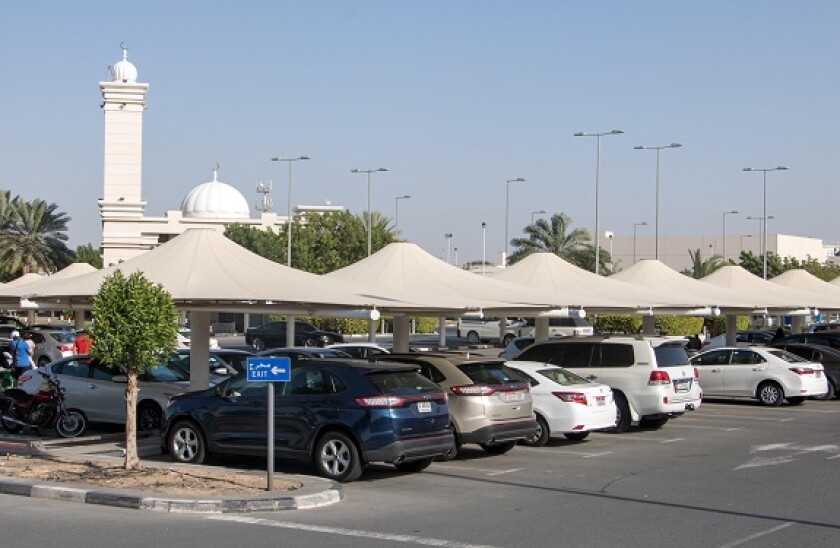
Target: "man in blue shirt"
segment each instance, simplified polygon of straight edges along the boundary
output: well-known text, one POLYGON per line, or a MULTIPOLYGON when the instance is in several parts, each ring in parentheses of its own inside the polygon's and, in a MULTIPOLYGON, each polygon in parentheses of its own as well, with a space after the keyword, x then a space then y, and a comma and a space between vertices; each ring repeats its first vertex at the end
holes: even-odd
POLYGON ((9 351, 12 355, 13 359, 13 364, 12 373, 16 379, 25 371, 32 367, 32 350, 29 344, 20 337, 20 333, 16 330, 11 333, 12 338, 9 344, 9 351))

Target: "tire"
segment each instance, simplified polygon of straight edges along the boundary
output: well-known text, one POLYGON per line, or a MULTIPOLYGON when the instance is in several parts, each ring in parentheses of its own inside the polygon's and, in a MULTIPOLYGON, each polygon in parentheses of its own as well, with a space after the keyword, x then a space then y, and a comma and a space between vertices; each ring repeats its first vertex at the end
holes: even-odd
POLYGON ((38 359, 37 363, 38 367, 42 367, 46 365, 52 361, 46 356, 42 356, 38 359))
POLYGON ((314 455, 314 465, 320 475, 338 482, 348 482, 356 480, 361 476, 363 468, 360 456, 354 442, 346 435, 340 432, 334 431, 325 433, 317 443, 314 455))
POLYGON ((147 401, 140 404, 137 408, 137 415, 136 419, 138 432, 148 432, 161 431, 163 424, 163 412, 157 403, 147 401))
POLYGON ((780 385, 774 382, 765 382, 758 387, 757 398, 762 405, 771 406, 780 406, 784 399, 785 399, 783 390, 780 385))
POLYGON ((476 344, 480 343, 480 338, 477 332, 473 331, 469 331, 466 337, 467 341, 471 344, 476 344))
POLYGON ((657 430, 661 428, 669 421, 668 417, 651 418, 647 417, 642 417, 639 423, 640 427, 648 429, 657 430))
POLYGON ((455 444, 453 448, 449 451, 435 458, 440 462, 444 462, 456 459, 460 453, 463 444, 460 442, 456 432, 455 437, 455 444))
POLYGON ((517 337, 513 334, 508 334, 503 337, 502 342, 503 347, 506 347, 517 337))
POLYGON ((434 460, 434 458, 427 458, 423 459, 417 460, 395 464, 395 466, 399 471, 407 473, 415 473, 420 472, 424 470, 430 466, 434 460))
POLYGON ((254 337, 252 341, 252 346, 255 350, 260 351, 265 350, 266 346, 265 342, 262 338, 258 337, 254 337))
POLYGON ((170 431, 167 442, 167 446, 170 454, 174 460, 180 463, 203 464, 206 460, 207 455, 206 448, 206 443, 203 434, 196 424, 190 421, 179 421, 174 425, 170 431))
POLYGON ((804 397, 790 397, 786 399, 790 406, 797 406, 803 404, 806 398, 804 397))
POLYGON ((826 400, 835 399, 836 395, 834 384, 829 379, 828 384, 827 392, 819 396, 816 396, 815 399, 822 400, 826 400))
MULTIPOLYGON (((0 419, 3 429, 10 434, 17 434, 22 431, 23 425, 12 422, 5 419, 0 419)), ((2 415, 17 419, 21 419, 19 410, 15 407, 8 407, 2 410, 2 415)))
POLYGON ((616 423, 612 430, 617 433, 623 433, 628 431, 631 425, 632 421, 629 405, 624 395, 620 393, 616 393, 614 398, 616 405, 616 423))
POLYGON ((586 431, 584 432, 574 432, 564 433, 564 436, 568 439, 572 441, 581 441, 585 439, 589 436, 590 432, 586 431))
POLYGON ((63 438, 74 438, 79 436, 85 432, 87 427, 87 420, 84 414, 77 410, 68 410, 67 413, 58 417, 56 423, 55 428, 58 435, 63 438))
POLYGON ((514 448, 517 443, 516 441, 507 441, 509 442, 491 443, 485 443, 479 444, 484 451, 490 454, 498 455, 507 453, 514 448))
POLYGON ((303 342, 303 346, 308 347, 313 347, 318 346, 317 341, 310 337, 306 337, 303 342))
POLYGON ((545 419, 541 415, 537 414, 536 416, 537 424, 537 429, 534 435, 527 437, 520 441, 520 444, 531 447, 542 447, 548 442, 551 433, 548 425, 545 419))

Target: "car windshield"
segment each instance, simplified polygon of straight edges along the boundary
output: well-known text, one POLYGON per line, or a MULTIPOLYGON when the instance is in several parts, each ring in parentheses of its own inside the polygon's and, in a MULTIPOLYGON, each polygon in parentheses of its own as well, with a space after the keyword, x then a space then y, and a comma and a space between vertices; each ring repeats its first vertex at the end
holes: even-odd
POLYGON ((787 362, 792 363, 799 363, 808 361, 800 357, 785 350, 777 349, 779 350, 773 349, 775 350, 768 350, 768 353, 787 362))
POLYGON ((375 387, 383 393, 399 395, 413 395, 432 392, 440 392, 441 388, 415 371, 384 371, 380 372, 372 372, 365 377, 372 382, 375 387))
POLYGON ((667 367, 689 365, 689 359, 683 346, 679 345, 662 345, 654 349, 658 367, 667 367))
POLYGON ((543 369, 538 371, 539 374, 560 385, 566 386, 591 383, 592 382, 570 371, 560 368, 551 368, 547 369, 543 369))
POLYGON ((190 380, 188 374, 179 369, 163 364, 157 364, 150 367, 145 370, 145 380, 164 382, 186 381, 190 380))
POLYGON ((525 377, 511 368, 506 366, 502 362, 494 363, 481 362, 479 363, 466 363, 457 367, 474 382, 478 384, 496 385, 505 384, 511 384, 523 382, 528 382, 525 377))

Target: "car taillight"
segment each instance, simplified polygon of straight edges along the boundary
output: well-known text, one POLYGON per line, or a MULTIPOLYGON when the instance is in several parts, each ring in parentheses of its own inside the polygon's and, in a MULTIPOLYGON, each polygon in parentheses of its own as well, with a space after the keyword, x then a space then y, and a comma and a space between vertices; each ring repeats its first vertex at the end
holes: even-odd
POLYGON ((58 347, 59 351, 64 352, 73 352, 74 350, 73 346, 68 344, 63 344, 58 347))
POLYGON ((472 385, 453 386, 449 390, 454 394, 461 396, 481 396, 490 395, 498 391, 494 386, 476 384, 472 385))
POLYGON ((789 368, 790 370, 798 375, 807 375, 814 374, 814 370, 809 368, 791 367, 793 368, 789 368))
POLYGON ((362 397, 356 398, 356 402, 363 407, 376 408, 395 408, 403 406, 408 401, 404 398, 396 396, 381 395, 379 396, 362 397))
POLYGON ((661 370, 654 370, 650 373, 648 385, 667 385, 671 383, 670 377, 667 371, 661 370))
POLYGON ((18 386, 22 385, 24 383, 29 381, 33 378, 32 374, 28 373, 24 373, 19 377, 18 382, 18 386))
POLYGON ((699 379, 699 372, 698 368, 695 367, 694 370, 694 378, 699 379))
POLYGON ((585 394, 577 392, 552 392, 553 395, 558 398, 565 402, 572 403, 576 403, 584 405, 588 405, 587 398, 585 394))

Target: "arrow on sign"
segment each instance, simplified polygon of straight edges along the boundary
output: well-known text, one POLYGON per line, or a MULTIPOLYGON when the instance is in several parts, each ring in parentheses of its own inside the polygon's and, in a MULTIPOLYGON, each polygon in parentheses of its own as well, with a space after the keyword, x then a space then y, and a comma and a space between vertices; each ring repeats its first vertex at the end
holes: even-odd
POLYGON ((285 369, 274 366, 270 370, 273 375, 277 375, 281 373, 285 372, 285 369))

